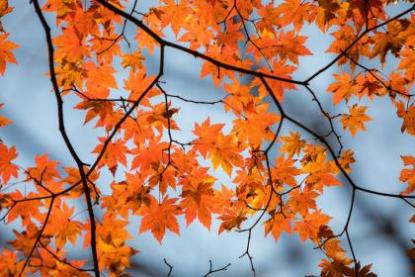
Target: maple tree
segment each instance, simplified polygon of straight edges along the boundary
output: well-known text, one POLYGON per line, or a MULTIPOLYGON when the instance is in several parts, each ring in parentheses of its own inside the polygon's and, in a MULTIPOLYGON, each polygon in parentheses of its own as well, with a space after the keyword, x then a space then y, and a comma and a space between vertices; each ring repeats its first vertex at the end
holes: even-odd
MULTIPOLYGON (((402 152, 402 170, 396 181, 407 184, 406 189, 397 194, 368 189, 350 176, 355 160, 353 149, 345 149, 341 137, 343 131, 354 137, 366 130, 366 123, 377 120, 368 114, 372 106, 365 104, 376 98, 387 98, 402 123, 401 132, 411 136, 415 136, 415 105, 411 91, 415 81, 415 1, 375 0, 293 0, 273 1, 249 0, 160 0, 143 13, 137 0, 31 0, 32 7, 43 28, 47 47, 50 83, 56 102, 59 131, 74 164, 66 165, 51 159, 47 154, 36 156, 32 167, 19 166, 18 151, 12 142, 0 140, 0 217, 5 226, 13 226, 14 238, 0 251, 0 276, 19 276, 37 274, 44 276, 99 276, 103 273, 113 276, 126 276, 132 257, 141 249, 134 249, 128 242, 132 236, 129 224, 139 216, 140 224, 137 234, 150 231, 160 244, 168 230, 180 236, 179 218, 183 217, 187 226, 197 220, 210 231, 213 219, 220 222, 218 233, 234 231, 247 233, 247 241, 241 257, 246 257, 254 276, 256 272, 250 246, 252 230, 263 228, 263 232, 278 241, 282 233, 297 234, 301 241, 311 241, 324 255, 319 265, 321 276, 375 276, 369 264, 362 266, 354 249, 350 229, 357 194, 394 198, 415 209, 415 156, 402 152), (197 100, 173 94, 166 88, 164 76, 165 51, 168 47, 202 60, 200 78, 209 78, 216 87, 225 92, 225 97, 216 101, 197 100), (80 158, 65 126, 64 98, 76 96, 79 102, 72 109, 84 113, 84 125, 103 130, 90 154, 94 162, 88 163, 80 158), (182 128, 175 118, 182 110, 171 102, 172 98, 196 105, 216 105, 232 115, 232 122, 215 122, 208 117, 202 122, 194 122, 192 140, 183 143, 174 137, 182 128), (301 65, 301 57, 314 54, 306 45, 306 26, 313 26, 332 40, 325 52, 333 54, 333 59, 309 76, 294 78, 301 65), (284 95, 290 91, 310 95, 320 112, 319 117, 329 125, 329 133, 320 133, 293 116, 284 105, 284 95), (322 210, 317 201, 327 187, 349 186, 351 193, 346 221, 339 233, 330 228, 331 216, 322 210), (337 66, 326 92, 331 94, 334 114, 328 113, 311 85, 321 74, 337 66), (90 250, 90 259, 72 259, 67 255, 80 239, 83 247, 90 250), (72 203, 79 198, 87 204, 88 220, 78 219, 80 208, 72 203), (158 58, 158 72, 154 73, 146 62, 151 55, 158 58), (219 181, 218 172, 226 175, 233 181, 226 185, 219 181), (389 10, 391 5, 403 6, 397 14, 389 10), (111 173, 111 181, 99 177, 106 171, 111 173), (389 74, 382 71, 386 64, 395 68, 389 74), (378 66, 368 67, 368 61, 378 66)), ((12 64, 19 64, 14 52, 19 46, 10 39, 10 32, 0 23, 0 75, 4 75, 12 64)), ((0 0, 0 18, 13 15, 13 8, 7 0, 0 0)), ((210 261, 209 274, 227 270, 231 264, 215 269, 210 261)), ((12 120, 0 115, 0 128, 12 124, 12 120)), ((171 275, 175 268, 164 259, 171 275)), ((415 252, 413 248, 407 254, 414 260, 415 252)))

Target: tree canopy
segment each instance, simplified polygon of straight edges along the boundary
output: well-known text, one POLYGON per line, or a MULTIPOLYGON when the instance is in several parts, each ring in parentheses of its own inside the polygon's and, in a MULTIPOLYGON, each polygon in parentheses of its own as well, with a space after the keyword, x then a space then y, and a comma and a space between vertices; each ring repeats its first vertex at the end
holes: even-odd
MULTIPOLYGON (((50 81, 50 96, 56 99, 56 118, 57 128, 67 149, 62 149, 72 160, 71 165, 52 159, 48 153, 35 156, 31 167, 19 164, 19 149, 0 137, 0 218, 5 228, 13 229, 14 240, 1 241, 0 276, 24 276, 38 274, 42 276, 128 276, 132 256, 150 249, 136 249, 128 242, 135 236, 149 231, 161 245, 167 231, 180 235, 181 230, 197 221, 212 232, 246 232, 246 241, 241 251, 254 276, 257 272, 251 249, 252 232, 259 230, 278 241, 283 233, 296 234, 300 240, 312 242, 322 257, 318 266, 321 276, 376 276, 369 264, 362 264, 354 250, 350 230, 357 194, 389 198, 404 202, 408 210, 415 208, 415 156, 413 148, 401 154, 402 168, 394 186, 405 184, 404 190, 389 194, 381 185, 375 191, 351 176, 353 170, 366 160, 357 160, 353 149, 344 143, 343 137, 349 135, 356 140, 369 123, 383 124, 368 113, 376 108, 373 100, 385 98, 401 123, 401 130, 385 130, 415 136, 415 104, 411 91, 415 82, 415 1, 377 0, 159 0, 145 6, 139 0, 28 0, 40 23, 39 38, 44 40, 48 67, 47 77, 50 81), (208 80, 225 95, 215 100, 201 99, 201 95, 186 97, 168 89, 169 78, 165 78, 166 52, 169 48, 201 61, 200 78, 208 80), (66 125, 67 108, 84 116, 84 127, 99 130, 95 146, 86 160, 81 157, 66 125), (347 216, 341 230, 334 230, 331 225, 332 216, 320 206, 318 200, 329 187, 349 188, 347 216), (186 142, 180 139, 184 125, 175 118, 184 111, 181 106, 173 104, 172 99, 191 105, 215 107, 230 115, 231 120, 215 121, 210 117, 193 122, 186 142), (299 76, 299 70, 308 65, 301 60, 316 53, 306 44, 311 27, 322 34, 331 42, 325 52, 331 54, 329 61, 307 76, 299 76), (287 94, 296 94, 309 99, 309 105, 315 105, 319 120, 326 128, 325 132, 308 125, 303 119, 295 117, 284 103, 287 94), (312 84, 329 71, 331 78, 324 92, 314 91, 312 84), (91 255, 85 259, 68 255, 75 249, 87 249, 91 255), (321 101, 321 94, 331 94, 331 104, 321 101), (66 100, 74 96, 78 102, 69 108, 66 100), (131 230, 130 224, 139 219, 139 229, 131 230), (221 222, 217 231, 212 228, 213 220, 221 222), (149 60, 158 61, 155 70, 149 60), (74 204, 81 199, 85 207, 74 204), (221 181, 222 174, 231 181, 221 181), (185 226, 178 224, 181 217, 185 226)), ((1 23, 15 12, 9 0, 0 0, 0 76, 7 74, 10 67, 20 65, 14 54, 19 45, 10 38, 14 30, 1 23)), ((0 130, 6 132, 14 120, 1 114, 6 103, 0 104, 0 130)), ((208 275, 229 269, 230 265, 215 267, 211 261, 208 275)), ((169 275, 174 274, 174 266, 164 259, 169 275)), ((415 260, 415 248, 406 254, 415 260)))

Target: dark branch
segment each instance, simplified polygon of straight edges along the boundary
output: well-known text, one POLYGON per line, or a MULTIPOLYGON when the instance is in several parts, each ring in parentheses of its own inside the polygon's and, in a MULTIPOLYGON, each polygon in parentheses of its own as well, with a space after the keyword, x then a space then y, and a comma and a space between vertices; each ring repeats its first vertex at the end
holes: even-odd
POLYGON ((231 265, 231 263, 229 263, 223 267, 217 269, 213 269, 213 265, 211 260, 209 260, 209 272, 202 276, 205 277, 206 277, 212 274, 213 273, 219 272, 222 271, 226 271, 231 265))
POLYGON ((38 0, 33 0, 34 7, 45 33, 48 50, 49 68, 51 81, 57 104, 59 130, 67 148, 75 161, 78 167, 88 208, 90 222, 91 242, 91 248, 93 259, 95 276, 100 277, 98 258, 96 246, 96 228, 94 212, 86 175, 83 166, 84 164, 79 157, 74 148, 69 138, 65 128, 63 105, 63 101, 56 76, 54 61, 54 50, 51 33, 51 30, 43 14, 40 6, 38 0))

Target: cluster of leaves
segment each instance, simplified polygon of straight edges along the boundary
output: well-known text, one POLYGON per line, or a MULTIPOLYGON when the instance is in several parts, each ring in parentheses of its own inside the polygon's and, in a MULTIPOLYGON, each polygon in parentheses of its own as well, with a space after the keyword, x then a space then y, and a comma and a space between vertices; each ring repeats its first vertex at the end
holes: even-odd
MULTIPOLYGON (((234 230, 248 233, 247 247, 243 255, 248 257, 253 273, 255 269, 249 247, 252 230, 262 224, 265 232, 278 240, 283 232, 297 233, 302 241, 311 240, 325 255, 320 264, 321 276, 374 276, 369 265, 361 266, 354 252, 349 233, 349 225, 357 192, 401 199, 413 207, 415 184, 415 157, 402 156, 405 167, 399 179, 409 185, 401 194, 390 194, 367 189, 355 183, 349 175, 355 159, 352 149, 344 150, 336 125, 340 125, 354 137, 372 119, 359 100, 388 97, 402 122, 401 131, 415 136, 415 106, 409 91, 415 82, 415 4, 410 0, 401 2, 405 9, 393 16, 386 11, 392 0, 320 0, 316 1, 206 0, 162 0, 146 11, 140 11, 138 1, 100 0, 33 0, 32 4, 45 32, 49 58, 49 75, 57 102, 59 129, 75 166, 64 166, 44 155, 35 157, 33 167, 17 166, 17 148, 0 141, 0 210, 5 224, 20 225, 14 232, 15 237, 0 254, 0 276, 15 276, 38 273, 44 276, 99 276, 102 271, 118 277, 130 266, 130 258, 138 252, 126 243, 131 237, 127 227, 133 216, 141 217, 139 233, 150 231, 161 244, 167 230, 180 235, 179 217, 184 216, 187 226, 197 220, 210 230, 213 217, 220 221, 219 233, 234 230), (201 78, 207 77, 227 95, 215 102, 198 101, 169 93, 164 87, 164 52, 168 47, 202 59, 201 78), (85 111, 85 123, 103 131, 105 135, 97 138, 93 162, 87 163, 79 158, 64 126, 63 99, 70 96, 79 98, 75 109, 85 111), (198 105, 219 105, 234 117, 227 132, 224 123, 216 123, 207 118, 193 126, 193 139, 189 142, 178 141, 173 135, 181 129, 175 118, 181 108, 172 106, 171 98, 198 105), (302 31, 308 23, 334 39, 326 51, 335 55, 332 61, 304 80, 292 79, 302 56, 312 55, 302 31), (311 95, 330 127, 329 134, 319 134, 288 114, 281 104, 288 89, 311 95), (347 220, 342 230, 336 234, 330 227, 330 218, 316 203, 326 187, 341 186, 338 176, 343 175, 352 192, 347 220), (333 95, 333 105, 348 104, 348 109, 334 116, 326 112, 309 84, 336 63, 342 71, 334 74, 334 81, 326 90, 333 95), (378 69, 365 66, 361 60, 378 60, 384 65, 389 54, 400 59, 392 73, 387 76, 378 69), (67 252, 72 247, 91 248, 91 260, 68 259, 67 252), (152 76, 146 63, 148 56, 159 54, 159 72, 152 76), (89 216, 81 220, 75 200, 84 198, 89 216), (233 181, 222 185, 215 174, 222 170, 233 181), (280 134, 284 121, 297 128, 285 136, 280 134), (108 169, 113 175, 110 186, 100 175, 108 169), (126 73, 121 88, 115 78, 121 71, 126 73), (339 145, 329 145, 327 138, 334 135, 339 145), (270 151, 279 146, 276 159, 270 159, 270 151), (44 13, 55 15, 55 22, 47 22, 44 13), (348 251, 340 244, 343 236, 347 237, 348 251), (166 39, 169 32, 175 36, 175 42, 166 39), (301 137, 298 130, 304 131, 308 137, 301 137)), ((0 75, 5 74, 6 64, 17 63, 12 51, 18 46, 9 40, 9 35, 0 24, 0 75)), ((12 11, 7 0, 0 0, 0 18, 12 11)), ((10 124, 10 120, 0 116, 0 127, 10 124)))

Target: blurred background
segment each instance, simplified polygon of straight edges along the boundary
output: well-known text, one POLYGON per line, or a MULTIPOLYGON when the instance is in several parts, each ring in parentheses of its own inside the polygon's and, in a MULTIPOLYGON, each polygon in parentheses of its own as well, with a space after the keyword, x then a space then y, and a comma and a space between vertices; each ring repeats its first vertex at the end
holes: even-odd
MULTIPOLYGON (((15 145, 19 151, 18 164, 25 166, 33 165, 35 156, 46 153, 63 166, 74 166, 73 161, 67 152, 57 128, 56 105, 47 74, 47 53, 43 30, 29 1, 8 1, 16 10, 3 18, 4 29, 11 33, 10 39, 21 46, 15 52, 19 64, 8 66, 5 76, 0 78, 0 103, 6 103, 1 113, 15 123, 0 130, 0 137, 7 145, 15 145)), ((209 271, 209 260, 213 261, 213 268, 219 268, 231 263, 227 271, 221 271, 215 276, 252 276, 248 257, 238 258, 246 249, 247 233, 230 232, 217 235, 219 223, 215 220, 210 231, 195 222, 186 228, 181 217, 181 236, 168 233, 160 246, 150 233, 138 234, 139 218, 133 218, 129 228, 132 235, 131 245, 140 251, 133 259, 133 266, 129 272, 134 276, 165 276, 170 269, 163 262, 164 257, 173 268, 172 276, 201 276, 209 271)), ((363 265, 373 263, 372 270, 380 276, 411 276, 411 263, 405 254, 414 235, 415 228, 408 223, 413 210, 401 200, 369 195, 358 192, 349 230, 357 257, 363 265)), ((369 102, 362 99, 364 104, 369 105, 369 113, 373 120, 367 124, 367 132, 362 132, 353 138, 344 132, 342 139, 344 147, 354 149, 356 159, 351 176, 360 186, 384 192, 399 193, 405 187, 397 180, 402 166, 400 155, 415 155, 415 140, 400 132, 401 120, 397 118, 394 107, 387 97, 369 102)), ((276 243, 271 236, 264 237, 263 226, 254 229, 251 245, 257 276, 303 276, 309 274, 319 275, 318 264, 324 253, 313 249, 313 243, 302 243, 297 235, 283 235, 276 243)), ((167 83, 163 87, 171 93, 198 100, 218 100, 225 94, 214 86, 210 79, 199 79, 201 61, 172 49, 166 49, 166 75, 161 79, 167 83)), ((93 124, 83 125, 84 113, 72 109, 77 102, 76 97, 66 97, 65 101, 66 121, 68 133, 82 159, 87 162, 93 161, 95 157, 91 153, 97 142, 97 135, 104 134, 93 129, 93 124)), ((224 112, 222 106, 195 105, 172 99, 173 107, 179 107, 180 111, 175 118, 182 131, 173 134, 178 140, 191 141, 194 122, 201 122, 209 116, 212 122, 231 122, 232 116, 224 112)), ((308 93, 302 89, 286 92, 283 105, 288 113, 320 133, 327 133, 328 125, 308 93)), ((308 36, 307 45, 314 55, 301 58, 299 68, 294 77, 301 80, 310 75, 334 57, 324 52, 332 39, 312 26, 303 29, 303 34, 308 36)), ((345 222, 350 201, 351 190, 345 185, 339 188, 329 188, 319 200, 320 207, 332 217, 331 226, 336 232, 341 231, 345 222)), ((331 95, 325 91, 333 79, 332 74, 341 70, 333 67, 312 82, 312 87, 329 113, 332 106, 331 95)), ((13 237, 11 227, 0 223, 0 242, 2 246, 13 237)), ((155 1, 139 1, 138 9, 144 13, 155 1)), ((157 67, 157 57, 149 56, 147 63, 151 71, 157 67)), ((87 251, 79 252, 74 249, 71 253, 71 257, 88 257, 87 251)), ((408 6, 399 4, 389 11, 394 15, 408 6)), ((227 184, 231 181, 219 171, 219 183, 227 184)), ((295 128, 289 124, 284 124, 284 134, 295 128)), ((102 174, 100 182, 111 182, 102 174)), ((389 57, 389 64, 396 64, 393 57, 389 57)), ((49 14, 48 19, 52 25, 55 21, 49 14)), ((122 76, 117 76, 121 88, 122 76)), ((387 72, 392 68, 384 67, 382 71, 387 72)), ((343 240, 343 245, 347 250, 347 243, 343 240)), ((336 126, 337 130, 341 131, 341 126, 336 126)), ((381 65, 364 63, 370 66, 381 65)), ((278 153, 275 147, 274 156, 278 153)))

